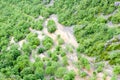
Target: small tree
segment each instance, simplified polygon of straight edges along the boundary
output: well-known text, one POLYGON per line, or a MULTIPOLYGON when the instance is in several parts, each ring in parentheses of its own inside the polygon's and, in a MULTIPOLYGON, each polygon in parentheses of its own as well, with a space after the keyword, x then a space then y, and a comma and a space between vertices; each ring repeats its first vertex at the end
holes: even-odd
POLYGON ((38 50, 38 54, 42 53, 46 50, 42 47, 40 47, 38 50))
POLYGON ((55 73, 56 77, 61 78, 63 77, 66 72, 66 68, 62 67, 59 67, 55 73))
POLYGON ((47 36, 46 35, 42 42, 43 46, 45 49, 46 50, 50 49, 52 47, 53 43, 53 42, 52 38, 51 38, 47 36))
POLYGON ((63 79, 66 80, 74 80, 75 76, 75 72, 73 71, 69 71, 68 73, 64 75, 63 79))
POLYGON ((55 67, 53 66, 47 66, 45 70, 45 73, 48 75, 54 75, 55 69, 55 67))
POLYGON ((54 21, 53 20, 49 20, 47 26, 48 32, 53 33, 56 31, 56 25, 54 21))

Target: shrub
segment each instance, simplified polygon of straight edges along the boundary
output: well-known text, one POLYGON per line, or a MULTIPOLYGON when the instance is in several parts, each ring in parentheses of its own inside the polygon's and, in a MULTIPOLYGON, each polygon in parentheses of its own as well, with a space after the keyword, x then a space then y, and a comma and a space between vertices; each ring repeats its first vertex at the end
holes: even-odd
POLYGON ((28 74, 30 75, 26 75, 22 78, 25 80, 37 80, 36 76, 33 74, 28 74))
POLYGON ((56 25, 54 21, 53 20, 49 20, 47 26, 48 32, 53 33, 56 31, 56 25))
POLYGON ((86 77, 87 75, 87 73, 85 72, 81 72, 80 75, 82 77, 86 77))
POLYGON ((38 50, 38 54, 42 53, 46 50, 42 47, 40 47, 38 50))
POLYGON ((48 75, 54 75, 55 70, 54 66, 47 66, 45 70, 45 73, 48 75))
POLYGON ((20 74, 23 78, 25 76, 33 73, 33 70, 29 67, 27 67, 23 69, 20 73, 20 74))
POLYGON ((103 71, 104 65, 104 63, 99 63, 96 65, 97 69, 96 68, 97 72, 99 72, 103 71))
POLYGON ((40 21, 37 21, 32 24, 32 28, 38 30, 42 30, 43 28, 43 20, 38 20, 40 21))
POLYGON ((78 64, 82 66, 82 68, 85 68, 89 70, 90 68, 90 64, 88 60, 86 58, 80 57, 78 63, 78 64))
POLYGON ((62 67, 59 67, 55 73, 56 77, 61 78, 63 77, 66 72, 66 68, 62 67))
POLYGON ((43 46, 45 49, 46 50, 50 49, 50 47, 51 49, 53 45, 53 41, 52 38, 51 38, 47 36, 46 35, 42 42, 43 46))
POLYGON ((115 66, 113 70, 115 74, 118 74, 116 75, 120 74, 120 66, 115 66))
POLYGON ((57 36, 58 44, 61 45, 65 42, 64 41, 61 37, 60 35, 57 36))
POLYGON ((67 66, 68 64, 68 58, 65 56, 64 56, 62 61, 64 66, 67 66))
POLYGON ((115 75, 114 74, 111 78, 111 80, 117 80, 117 76, 115 75))
POLYGON ((44 79, 44 72, 43 68, 37 67, 35 71, 35 75, 37 79, 44 79))
POLYGON ((70 71, 66 73, 63 78, 65 80, 74 80, 75 76, 75 72, 74 71, 70 71))
POLYGON ((22 49, 26 55, 27 54, 29 56, 32 50, 31 51, 31 47, 30 44, 26 43, 24 43, 22 47, 22 49))
POLYGON ((119 17, 120 12, 116 13, 116 14, 112 16, 111 21, 116 24, 120 23, 120 15, 119 17))
POLYGON ((52 60, 56 61, 60 60, 59 59, 57 55, 53 53, 52 56, 52 60))
POLYGON ((37 36, 37 34, 29 33, 27 37, 26 38, 28 42, 31 46, 36 46, 40 45, 40 41, 37 36))

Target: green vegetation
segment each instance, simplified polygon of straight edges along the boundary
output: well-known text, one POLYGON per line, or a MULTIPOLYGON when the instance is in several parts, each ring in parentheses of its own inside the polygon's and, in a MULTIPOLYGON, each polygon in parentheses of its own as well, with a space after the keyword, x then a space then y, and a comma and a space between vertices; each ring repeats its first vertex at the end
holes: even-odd
MULTIPOLYGON (((44 27, 45 20, 50 17, 50 15, 54 14, 58 16, 58 21, 61 25, 68 26, 74 26, 74 35, 78 43, 77 54, 78 60, 77 65, 79 68, 79 70, 83 69, 87 69, 89 71, 91 67, 90 62, 87 58, 83 58, 85 57, 80 55, 91 56, 96 58, 96 62, 103 61, 108 61, 114 68, 113 70, 114 74, 111 80, 117 80, 117 75, 119 75, 120 73, 120 50, 120 41, 119 36, 117 37, 116 36, 120 34, 120 27, 114 27, 114 23, 116 25, 120 23, 120 7, 118 6, 114 6, 115 1, 119 1, 117 0, 55 0, 53 1, 53 5, 48 6, 51 2, 51 0, 0 0, 0 80, 54 80, 58 78, 65 80, 74 80, 76 75, 77 74, 73 71, 68 70, 67 68, 69 65, 68 59, 69 60, 68 54, 70 53, 74 53, 75 52, 75 48, 70 44, 66 44, 62 37, 64 37, 57 34, 54 35, 58 35, 57 39, 58 45, 55 44, 52 38, 47 35, 43 35, 43 39, 39 39, 38 32, 33 33, 35 29, 36 30, 42 32, 44 27), (111 22, 113 23, 113 27, 111 27, 106 23, 111 22), (40 15, 44 18, 42 19, 38 19, 40 15), (13 37, 14 43, 10 43, 12 40, 13 37), (109 41, 115 37, 116 37, 113 41, 109 41), (22 40, 26 40, 23 42, 22 44, 22 40), (36 55, 36 53, 42 55, 36 55), (33 57, 34 61, 31 61, 33 57), (33 32, 30 30, 33 29, 33 32), (63 47, 65 44, 65 48, 63 47), (100 15, 103 14, 103 16, 100 15), (108 16, 108 18, 105 17, 108 16)), ((54 34, 57 29, 57 26, 54 20, 50 19, 47 24, 47 30, 50 34, 54 34)), ((95 80, 96 79, 96 75, 98 72, 102 72, 105 65, 102 63, 95 65, 96 69, 96 73, 91 78, 91 80, 95 80)), ((81 77, 83 77, 87 76, 87 73, 81 71, 81 77)))
POLYGON ((31 24, 31 27, 34 29, 38 30, 42 30, 43 28, 43 21, 45 20, 41 20, 33 22, 33 24, 31 24))
POLYGON ((89 61, 85 58, 80 56, 78 59, 78 65, 82 67, 83 68, 88 69, 86 70, 90 70, 90 65, 89 61))
POLYGON ((38 54, 42 53, 46 50, 42 47, 40 47, 38 50, 38 54))
POLYGON ((113 23, 118 24, 120 23, 120 18, 119 13, 120 15, 120 11, 117 12, 117 13, 109 18, 113 23))
POLYGON ((55 73, 56 77, 61 78, 63 77, 66 72, 66 68, 62 67, 60 67, 60 69, 59 67, 55 73))
POLYGON ((114 71, 115 74, 120 74, 120 66, 115 66, 113 71, 114 71))
POLYGON ((43 46, 45 49, 46 50, 50 49, 51 47, 52 49, 53 43, 53 42, 52 38, 51 38, 47 36, 45 36, 44 40, 42 42, 43 46))
POLYGON ((85 72, 81 72, 80 75, 82 77, 86 77, 87 75, 87 73, 85 72))
POLYGON ((40 41, 37 36, 37 34, 29 33, 27 37, 26 38, 28 42, 28 43, 34 50, 39 44, 40 46, 40 41))
POLYGON ((53 33, 55 32, 57 28, 56 29, 56 25, 54 21, 53 20, 49 20, 47 26, 48 32, 53 33))
POLYGON ((66 80, 74 80, 75 76, 75 73, 72 71, 69 72, 65 75, 64 75, 63 79, 66 80))
POLYGON ((58 42, 59 46, 60 45, 64 44, 64 40, 62 39, 60 35, 57 36, 58 42))
POLYGON ((96 70, 98 73, 103 71, 104 65, 104 63, 99 63, 95 65, 97 69, 96 70))

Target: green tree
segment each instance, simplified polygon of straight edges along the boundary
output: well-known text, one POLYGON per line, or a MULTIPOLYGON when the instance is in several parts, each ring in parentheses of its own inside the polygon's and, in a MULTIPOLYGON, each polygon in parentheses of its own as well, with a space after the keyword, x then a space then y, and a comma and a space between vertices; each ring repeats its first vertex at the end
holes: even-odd
POLYGON ((53 45, 53 41, 52 38, 51 38, 47 36, 46 35, 42 42, 43 46, 45 49, 46 50, 50 49, 53 45))
POLYGON ((37 67, 35 71, 35 75, 37 79, 39 79, 43 80, 44 78, 44 73, 45 75, 44 70, 44 69, 40 67, 37 67))
POLYGON ((37 36, 37 34, 29 33, 27 37, 26 38, 28 42, 31 46, 36 46, 40 45, 40 41, 37 36))
POLYGON ((29 74, 25 76, 22 78, 25 80, 37 80, 37 77, 33 74, 29 74))
POLYGON ((47 66, 45 70, 46 75, 54 75, 55 69, 55 67, 53 66, 47 66))
POLYGON ((115 66, 113 70, 115 74, 118 74, 116 75, 120 74, 120 66, 115 66))
POLYGON ((62 78, 66 72, 66 68, 64 67, 59 67, 55 73, 55 76, 59 78, 62 78))
POLYGON ((33 70, 31 67, 25 67, 20 73, 21 76, 23 77, 30 74, 33 74, 34 71, 33 70))
POLYGON ((47 26, 48 32, 53 33, 56 31, 56 25, 54 21, 53 20, 49 20, 47 26))
POLYGON ((68 73, 64 75, 63 79, 66 80, 74 80, 75 76, 75 72, 73 71, 69 71, 68 73))
POLYGON ((40 54, 44 52, 46 50, 42 47, 41 46, 38 50, 38 54, 40 54))

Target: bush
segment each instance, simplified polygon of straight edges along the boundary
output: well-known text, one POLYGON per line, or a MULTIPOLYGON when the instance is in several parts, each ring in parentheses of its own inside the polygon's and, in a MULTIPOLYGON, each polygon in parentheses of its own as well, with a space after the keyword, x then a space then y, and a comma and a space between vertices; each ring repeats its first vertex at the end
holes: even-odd
POLYGON ((49 20, 47 26, 48 32, 53 33, 56 31, 56 25, 54 21, 53 20, 49 20))
POLYGON ((53 53, 52 56, 52 60, 54 61, 58 61, 59 59, 57 55, 53 53))
POLYGON ((60 35, 57 36, 58 44, 60 45, 64 44, 64 40, 62 39, 60 35))
POLYGON ((69 71, 68 73, 64 75, 63 79, 66 80, 74 80, 75 76, 75 72, 73 71, 69 71))
POLYGON ((59 67, 55 73, 55 76, 59 78, 62 78, 66 72, 66 68, 62 67, 59 67))
POLYGON ((111 79, 112 80, 117 80, 117 76, 115 75, 113 75, 111 79))
POLYGON ((87 75, 87 73, 85 72, 81 72, 80 75, 82 77, 86 77, 87 75))
POLYGON ((28 74, 30 75, 26 75, 22 78, 25 80, 37 80, 36 76, 33 74, 28 74))
POLYGON ((120 66, 115 66, 113 70, 115 74, 118 74, 116 75, 120 74, 120 66))
POLYGON ((53 66, 47 66, 45 70, 46 75, 54 75, 55 69, 55 67, 53 66))
POLYGON ((44 79, 44 72, 43 68, 37 67, 35 71, 35 75, 37 79, 44 79))
POLYGON ((68 64, 68 58, 65 56, 64 56, 62 61, 64 66, 67 66, 68 64))
POLYGON ((97 69, 96 69, 98 73, 103 71, 104 65, 104 63, 98 63, 96 66, 97 69))
POLYGON ((29 44, 34 47, 35 46, 36 46, 40 45, 40 41, 37 36, 37 34, 30 33, 29 35, 28 33, 28 36, 26 38, 29 44))
POLYGON ((53 45, 53 41, 52 38, 51 38, 47 36, 46 35, 42 42, 43 46, 45 49, 46 50, 50 49, 50 47, 51 49, 53 45))
POLYGON ((50 80, 55 80, 55 78, 56 77, 52 76, 51 75, 50 80))
POLYGON ((78 64, 82 66, 82 68, 87 68, 85 69, 90 70, 90 64, 88 60, 86 58, 80 57, 78 63, 78 64))
POLYGON ((42 47, 40 47, 38 50, 38 54, 42 53, 46 50, 42 47))
POLYGON ((30 44, 26 43, 24 43, 22 47, 22 49, 25 54, 29 56, 32 50, 31 51, 31 47, 30 44))
POLYGON ((25 76, 33 73, 33 70, 29 67, 27 67, 23 69, 20 73, 20 74, 23 78, 25 76))
POLYGON ((119 17, 120 12, 117 13, 111 17, 111 21, 116 24, 120 23, 120 15, 119 17))
POLYGON ((32 28, 38 30, 42 30, 43 28, 43 20, 38 20, 40 21, 37 21, 32 24, 32 28))

